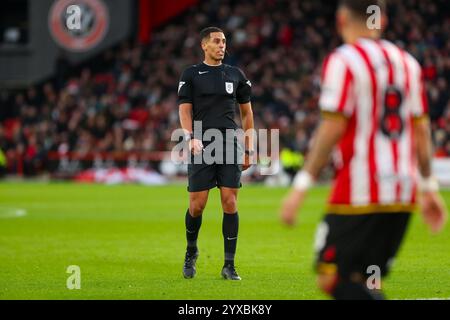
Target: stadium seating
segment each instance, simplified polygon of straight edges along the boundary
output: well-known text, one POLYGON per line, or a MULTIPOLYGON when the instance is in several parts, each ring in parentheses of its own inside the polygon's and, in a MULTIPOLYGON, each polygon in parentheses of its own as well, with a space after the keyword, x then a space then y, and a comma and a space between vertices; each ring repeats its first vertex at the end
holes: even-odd
MULTIPOLYGON (((241 67, 253 84, 253 105, 256 128, 280 128, 281 146, 302 152, 307 151, 309 141, 319 119, 317 104, 321 64, 325 54, 340 43, 335 31, 333 2, 313 1, 204 1, 188 10, 174 21, 155 30, 149 44, 143 46, 132 39, 105 53, 95 61, 75 72, 10 96, 3 95, 0 100, 12 110, 9 114, 1 116, 0 135, 0 147, 6 155, 9 173, 22 172, 29 176, 49 169, 48 152, 74 152, 85 154, 96 152, 149 152, 171 150, 170 133, 179 126, 176 90, 179 76, 184 67, 201 61, 201 53, 198 43, 198 31, 209 24, 219 26, 226 30, 229 44, 226 62, 241 67)), ((385 37, 401 45, 418 59, 423 67, 430 108, 436 156, 450 156, 450 101, 449 96, 450 44, 447 40, 450 21, 442 16, 447 12, 446 0, 427 2, 417 0, 393 1, 389 9, 391 25, 385 37)))

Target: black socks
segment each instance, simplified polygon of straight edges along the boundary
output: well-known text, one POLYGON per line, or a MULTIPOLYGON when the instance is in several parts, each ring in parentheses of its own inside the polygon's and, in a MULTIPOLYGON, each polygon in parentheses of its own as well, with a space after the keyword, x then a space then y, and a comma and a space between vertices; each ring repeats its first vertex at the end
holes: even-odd
MULTIPOLYGON (((224 240, 225 265, 229 265, 234 266, 234 259, 236 251, 239 222, 238 212, 232 214, 224 213, 223 218, 222 229, 224 240)), ((197 240, 199 232, 202 222, 202 217, 201 215, 195 218, 191 216, 188 209, 186 213, 185 221, 186 229, 187 249, 188 255, 194 255, 197 251, 197 240)))
POLYGON ((188 209, 186 213, 185 222, 186 228, 187 250, 187 251, 189 255, 193 255, 196 253, 197 249, 197 240, 202 221, 202 215, 199 216, 194 218, 190 214, 188 209))
POLYGON ((229 265, 234 266, 234 258, 236 250, 238 233, 239 221, 238 213, 229 214, 224 212, 222 228, 224 240, 225 261, 225 265, 229 265))

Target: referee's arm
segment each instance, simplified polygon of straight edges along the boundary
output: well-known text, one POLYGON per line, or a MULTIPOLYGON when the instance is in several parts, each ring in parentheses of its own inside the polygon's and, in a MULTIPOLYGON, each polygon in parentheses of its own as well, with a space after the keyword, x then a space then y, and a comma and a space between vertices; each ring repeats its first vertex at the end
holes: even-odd
POLYGON ((254 152, 254 126, 253 113, 251 103, 251 82, 246 77, 242 70, 238 69, 239 77, 239 82, 237 90, 236 96, 240 111, 242 127, 244 131, 244 143, 246 151, 244 157, 243 170, 248 169, 251 165, 250 157, 254 152))
MULTIPOLYGON (((251 102, 247 102, 249 103, 240 104, 239 103, 242 126, 245 133, 248 129, 252 130, 254 129, 253 110, 252 112, 251 102)), ((249 134, 251 135, 246 135, 245 146, 245 150, 252 150, 252 152, 254 147, 253 140, 253 134, 249 134)))
POLYGON ((179 115, 181 127, 189 134, 193 134, 192 121, 192 109, 193 107, 191 103, 181 103, 179 106, 179 115))
POLYGON ((189 135, 193 133, 193 128, 192 113, 193 109, 192 82, 192 72, 190 72, 190 68, 184 70, 180 78, 178 87, 179 107, 179 115, 181 126, 187 132, 185 133, 189 135))
POLYGON ((191 138, 193 133, 192 108, 193 107, 191 103, 181 103, 179 106, 179 114, 180 122, 182 129, 184 129, 185 133, 188 137, 189 141, 189 150, 195 154, 198 154, 202 152, 203 148, 203 144, 202 144, 201 140, 191 138))
POLYGON ((182 129, 184 129, 186 137, 189 141, 189 150, 195 154, 201 153, 203 146, 201 141, 196 139, 191 139, 193 132, 193 122, 192 115, 193 107, 192 100, 193 102, 192 93, 192 73, 188 67, 181 76, 178 87, 179 105, 179 114, 180 122, 182 129))

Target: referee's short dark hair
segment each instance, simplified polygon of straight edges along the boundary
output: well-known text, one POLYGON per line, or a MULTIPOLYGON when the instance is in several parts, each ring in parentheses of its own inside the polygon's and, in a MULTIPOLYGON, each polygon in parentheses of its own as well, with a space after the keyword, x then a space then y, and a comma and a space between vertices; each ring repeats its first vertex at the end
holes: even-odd
POLYGON ((218 32, 224 33, 223 30, 217 27, 207 27, 200 31, 200 38, 201 42, 207 38, 209 38, 211 33, 218 32))
POLYGON ((351 11, 356 16, 360 18, 367 18, 367 8, 370 6, 375 5, 379 7, 381 12, 382 13, 386 13, 386 0, 340 0, 339 3, 339 7, 344 7, 351 11))

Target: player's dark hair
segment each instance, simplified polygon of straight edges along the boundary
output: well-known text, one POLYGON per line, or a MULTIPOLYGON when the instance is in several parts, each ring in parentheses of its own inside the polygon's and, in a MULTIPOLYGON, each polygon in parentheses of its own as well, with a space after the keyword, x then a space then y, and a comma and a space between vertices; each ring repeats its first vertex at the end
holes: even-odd
POLYGON ((210 34, 215 32, 219 32, 224 33, 223 30, 217 27, 207 27, 200 31, 200 40, 202 41, 210 37, 210 34))
POLYGON ((375 5, 379 7, 382 14, 386 12, 386 0, 340 0, 339 3, 339 7, 344 7, 351 11, 356 16, 362 18, 367 18, 368 13, 367 12, 367 8, 370 6, 375 5))

